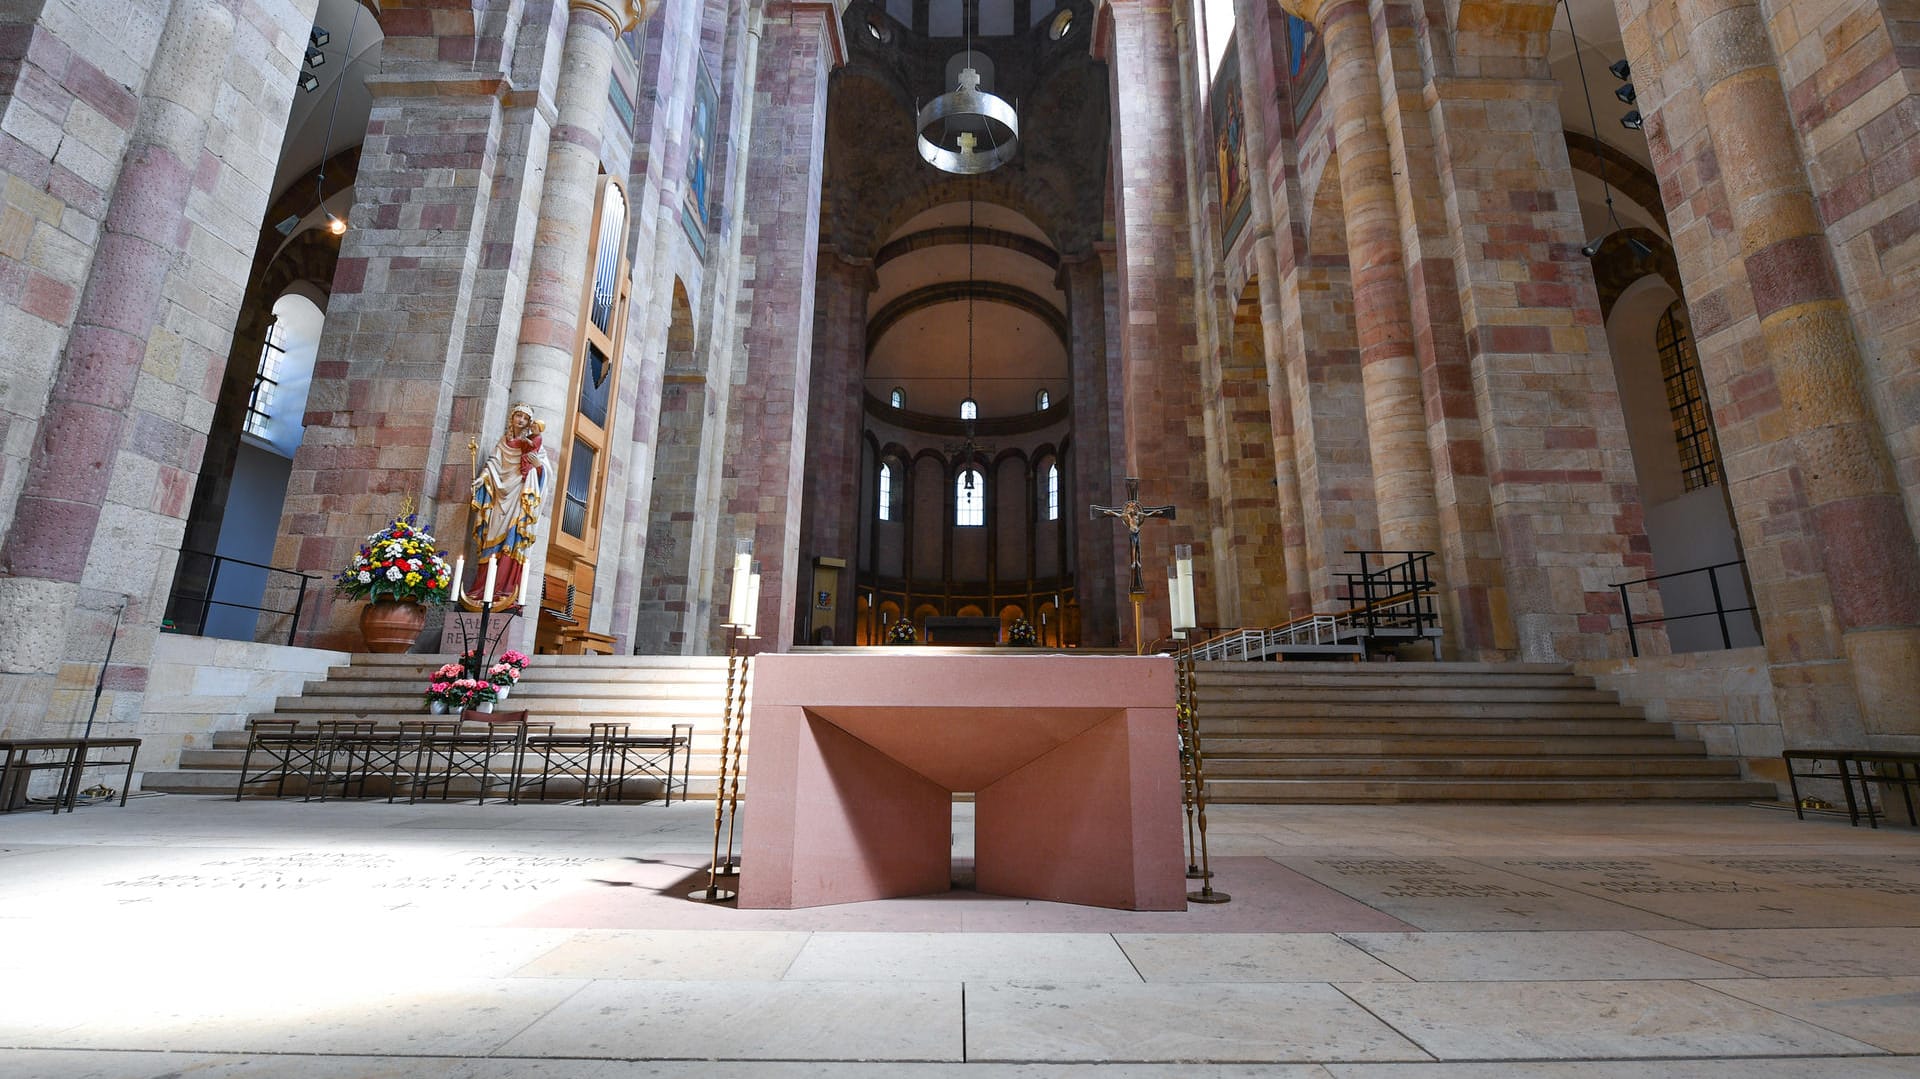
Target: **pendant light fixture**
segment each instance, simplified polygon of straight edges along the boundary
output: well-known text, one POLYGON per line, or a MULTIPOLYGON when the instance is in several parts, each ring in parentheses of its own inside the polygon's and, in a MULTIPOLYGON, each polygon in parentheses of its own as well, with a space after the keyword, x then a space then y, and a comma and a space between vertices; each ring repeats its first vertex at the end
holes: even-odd
POLYGON ((977 14, 977 4, 961 0, 966 49, 963 68, 958 74, 956 88, 937 97, 917 111, 917 146, 921 157, 934 167, 955 175, 977 175, 992 171, 1012 159, 1019 146, 1019 117, 1014 106, 991 92, 980 89, 981 75, 975 67, 971 39, 972 23, 977 14), (984 133, 987 145, 984 149, 979 144, 984 133))

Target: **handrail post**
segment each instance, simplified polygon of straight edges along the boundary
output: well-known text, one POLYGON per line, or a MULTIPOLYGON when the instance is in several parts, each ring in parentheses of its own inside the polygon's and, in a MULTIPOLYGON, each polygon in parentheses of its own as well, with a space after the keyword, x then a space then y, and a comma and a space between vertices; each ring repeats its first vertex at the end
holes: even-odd
POLYGON ((1637 635, 1635 629, 1635 623, 1632 617, 1630 601, 1627 590, 1628 585, 1624 583, 1615 586, 1619 591, 1623 609, 1623 613, 1629 635, 1631 653, 1634 658, 1638 658, 1637 635))
POLYGON ((213 553, 209 576, 203 599, 199 628, 199 636, 206 636, 221 562, 223 557, 213 553))
POLYGON ((1721 633, 1724 649, 1731 649, 1730 633, 1719 587, 1717 581, 1717 566, 1710 566, 1707 571, 1714 603, 1715 612, 1721 633))
POLYGON ((290 647, 294 646, 300 616, 303 609, 309 579, 307 575, 301 574, 296 600, 296 604, 292 612, 291 622, 288 635, 287 644, 290 647))

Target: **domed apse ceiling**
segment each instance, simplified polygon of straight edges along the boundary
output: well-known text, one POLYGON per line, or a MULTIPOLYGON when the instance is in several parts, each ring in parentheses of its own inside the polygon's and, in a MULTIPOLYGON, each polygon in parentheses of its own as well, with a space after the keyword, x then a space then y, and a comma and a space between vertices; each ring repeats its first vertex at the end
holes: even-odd
POLYGON ((829 101, 828 151, 820 241, 851 260, 872 260, 877 288, 868 297, 867 394, 884 403, 900 387, 912 412, 956 418, 968 393, 968 297, 973 297, 972 383, 981 418, 1031 414, 1042 389, 1057 408, 1069 394, 1066 298, 1057 285, 1062 258, 1088 258, 1103 233, 1108 159, 1107 69, 1091 56, 1087 35, 1092 22, 1090 0, 987 0, 963 6, 959 0, 854 0, 844 16, 851 61, 834 73, 829 101), (986 61, 994 91, 1017 106, 1021 121, 1021 149, 1010 163, 983 176, 960 179, 922 162, 915 148, 914 109, 952 87, 948 68, 965 48, 963 10, 977 17, 972 46, 986 61), (971 272, 967 228, 970 199, 974 218, 971 272))
POLYGON ((876 259, 877 290, 869 296, 869 350, 866 377, 866 393, 884 402, 895 387, 905 390, 910 411, 957 418, 968 389, 968 292, 972 294, 973 342, 973 394, 983 418, 1034 412, 1037 391, 1046 390, 1054 404, 1065 402, 1069 387, 1068 354, 1064 339, 1066 297, 1055 285, 1057 256, 1039 228, 1022 215, 992 204, 974 203, 973 287, 968 289, 967 204, 949 203, 915 216, 892 235, 876 259))

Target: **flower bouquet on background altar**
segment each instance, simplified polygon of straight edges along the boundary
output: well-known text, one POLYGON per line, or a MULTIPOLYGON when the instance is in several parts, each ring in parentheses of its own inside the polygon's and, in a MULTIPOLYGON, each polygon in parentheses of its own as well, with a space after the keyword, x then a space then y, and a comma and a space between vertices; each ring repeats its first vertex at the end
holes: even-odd
POLYGON ((403 653, 413 647, 426 623, 426 607, 446 602, 453 571, 432 535, 418 525, 416 514, 395 517, 387 527, 368 537, 348 566, 333 578, 335 590, 342 595, 367 602, 360 615, 361 631, 368 651, 379 653, 403 653))
POLYGON ((889 645, 912 645, 917 643, 917 635, 915 625, 910 620, 902 620, 891 625, 885 635, 885 643, 889 645))
POLYGON ((1034 628, 1025 618, 1016 618, 1008 626, 1005 640, 1007 645, 1019 647, 1035 647, 1039 642, 1034 628))

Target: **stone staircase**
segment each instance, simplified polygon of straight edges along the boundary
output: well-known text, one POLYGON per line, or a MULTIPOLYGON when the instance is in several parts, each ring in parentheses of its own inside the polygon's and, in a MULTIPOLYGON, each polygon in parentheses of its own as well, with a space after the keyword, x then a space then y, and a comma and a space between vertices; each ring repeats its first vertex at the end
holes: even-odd
MULTIPOLYGON (((557 731, 583 730, 592 722, 628 722, 634 734, 669 734, 673 723, 695 724, 689 791, 694 798, 711 798, 717 776, 726 676, 725 657, 539 655, 501 710, 528 709, 531 719, 553 720, 557 731)), ((273 711, 249 718, 297 719, 303 721, 370 719, 387 726, 424 715, 424 689, 429 673, 453 656, 356 654, 348 666, 331 668, 324 679, 307 683, 299 695, 279 698, 273 711)), ((210 745, 183 751, 179 770, 146 772, 142 788, 170 793, 233 794, 249 737, 244 730, 214 733, 210 745)))
POLYGON ((1678 738, 1671 724, 1654 722, 1562 664, 1466 663, 1202 663, 1196 665, 1196 689, 1209 794, 1216 803, 1374 803, 1436 801, 1682 800, 1739 801, 1778 798, 1772 784, 1742 780, 1737 762, 1707 757, 1702 743, 1678 738))

